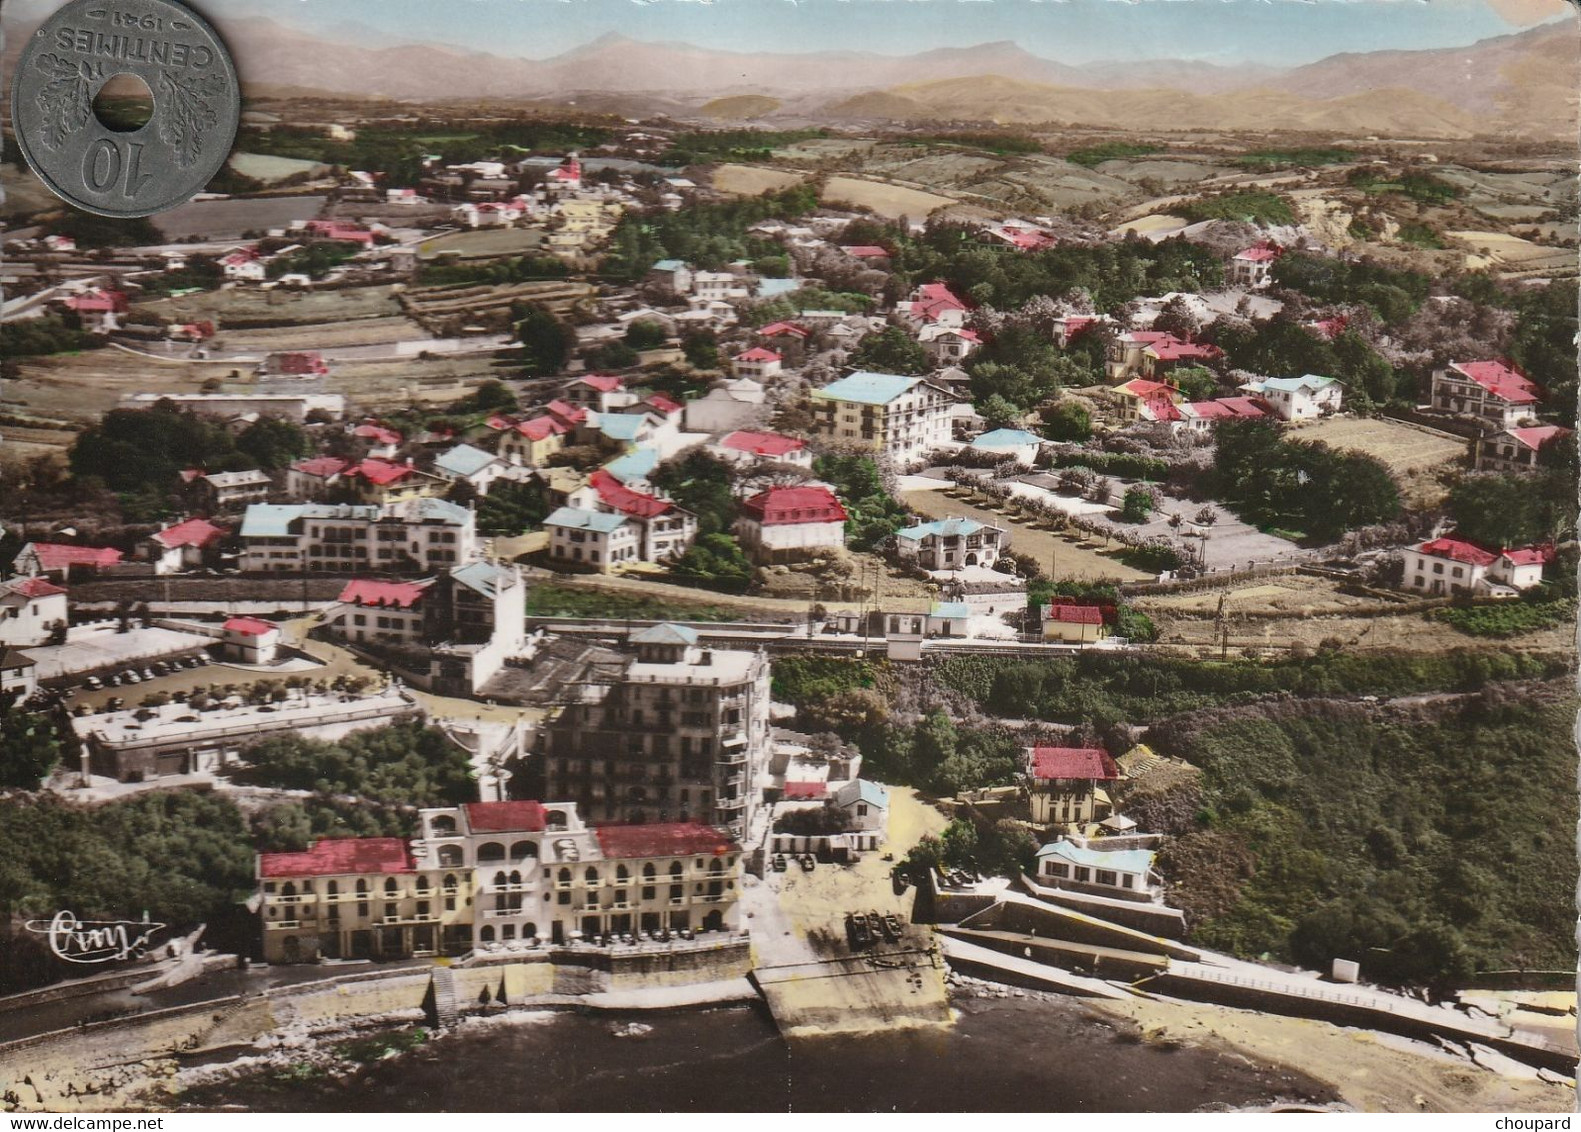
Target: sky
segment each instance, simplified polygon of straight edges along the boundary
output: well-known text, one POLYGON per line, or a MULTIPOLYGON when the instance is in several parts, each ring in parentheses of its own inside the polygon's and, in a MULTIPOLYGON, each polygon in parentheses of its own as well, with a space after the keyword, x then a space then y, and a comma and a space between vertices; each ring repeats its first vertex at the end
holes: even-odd
POLYGON ((1298 65, 1344 51, 1449 47, 1512 32, 1570 11, 1564 0, 443 0, 207 0, 211 8, 244 7, 314 31, 346 33, 348 23, 381 30, 373 35, 447 43, 502 54, 541 58, 560 54, 610 32, 645 41, 678 41, 724 50, 790 52, 854 49, 897 55, 1009 39, 1036 55, 1069 63, 1156 58, 1181 58, 1223 63, 1254 61, 1276 66, 1298 65))
MULTIPOLYGON (((1038 56, 1068 63, 1176 58, 1227 64, 1254 62, 1277 67, 1295 66, 1342 52, 1454 47, 1575 14, 1567 0, 194 0, 194 6, 221 19, 261 15, 313 32, 376 46, 416 40, 529 58, 551 58, 611 32, 648 42, 672 41, 731 51, 788 53, 847 49, 903 56, 935 48, 1009 40, 1038 56)), ((59 0, 15 0, 14 9, 57 6, 59 0)))

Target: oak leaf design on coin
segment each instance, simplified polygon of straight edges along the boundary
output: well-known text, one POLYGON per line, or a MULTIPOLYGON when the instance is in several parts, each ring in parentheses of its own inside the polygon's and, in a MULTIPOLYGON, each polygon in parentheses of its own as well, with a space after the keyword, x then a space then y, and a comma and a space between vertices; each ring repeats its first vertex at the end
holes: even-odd
POLYGON ((69 136, 85 126, 92 111, 90 85, 102 78, 102 63, 94 64, 85 61, 75 62, 53 54, 44 54, 35 59, 39 68, 53 76, 37 93, 35 101, 46 116, 40 140, 48 149, 59 149, 69 136))
POLYGON ((203 133, 217 123, 218 115, 208 100, 223 94, 227 86, 224 75, 212 74, 198 78, 174 75, 162 70, 159 81, 160 92, 169 96, 157 103, 157 133, 161 140, 174 148, 176 162, 183 168, 190 167, 201 153, 203 133))

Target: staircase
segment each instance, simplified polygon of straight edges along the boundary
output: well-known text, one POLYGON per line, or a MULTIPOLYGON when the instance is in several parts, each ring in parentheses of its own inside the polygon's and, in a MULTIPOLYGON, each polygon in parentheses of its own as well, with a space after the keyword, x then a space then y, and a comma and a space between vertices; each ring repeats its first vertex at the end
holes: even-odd
POLYGON ((436 1027, 448 1027, 454 1025, 461 1013, 453 972, 447 967, 436 967, 432 969, 429 991, 425 1001, 425 1008, 430 1024, 436 1027))

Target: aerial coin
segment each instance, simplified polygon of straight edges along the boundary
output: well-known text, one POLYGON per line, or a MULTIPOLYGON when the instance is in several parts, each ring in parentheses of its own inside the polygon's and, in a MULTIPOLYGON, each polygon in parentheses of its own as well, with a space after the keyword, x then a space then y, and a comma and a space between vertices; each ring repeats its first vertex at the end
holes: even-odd
POLYGON ((164 211, 189 200, 217 174, 228 158, 240 118, 240 89, 234 62, 212 25, 176 0, 72 0, 49 17, 23 45, 13 82, 12 114, 20 151, 33 171, 57 196, 86 211, 109 217, 141 217, 164 211), (153 110, 143 118, 137 107, 97 101, 113 81, 112 89, 146 87, 153 110))

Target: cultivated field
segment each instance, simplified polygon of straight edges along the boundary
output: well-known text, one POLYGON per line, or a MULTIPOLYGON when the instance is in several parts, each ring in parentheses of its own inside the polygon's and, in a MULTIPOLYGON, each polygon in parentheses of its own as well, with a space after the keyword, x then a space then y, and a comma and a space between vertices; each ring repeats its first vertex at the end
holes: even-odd
POLYGON ((538 230, 519 228, 499 228, 455 232, 424 241, 418 248, 419 257, 425 260, 437 258, 442 253, 459 253, 460 259, 475 259, 526 254, 538 250, 544 243, 544 233, 538 230))
POLYGON ((1576 256, 1574 249, 1545 247, 1506 233, 1474 230, 1456 230, 1444 234, 1470 246, 1474 251, 1465 255, 1465 265, 1468 270, 1491 268, 1517 272, 1540 271, 1574 271, 1576 256))
POLYGON ((326 349, 429 339, 429 334, 404 316, 322 324, 310 323, 287 327, 235 330, 220 329, 212 342, 213 352, 264 352, 299 349, 326 349))
POLYGON ((733 164, 719 165, 713 175, 713 188, 720 193, 743 196, 755 196, 766 192, 784 189, 802 183, 806 175, 790 171, 757 166, 733 164))
POLYGON ((897 219, 903 216, 920 221, 936 210, 956 202, 951 198, 907 188, 849 177, 831 177, 827 183, 823 198, 829 204, 845 204, 868 209, 886 218, 897 219))
POLYGON ((1548 652, 1573 648, 1573 629, 1565 627, 1534 631, 1511 641, 1486 641, 1463 634, 1450 626, 1427 618, 1419 609, 1402 608, 1398 613, 1380 599, 1341 592, 1340 583, 1326 578, 1296 575, 1244 582, 1226 588, 1165 595, 1146 595, 1134 599, 1135 606, 1155 621, 1161 645, 1211 650, 1220 644, 1217 610, 1222 596, 1229 630, 1229 648, 1282 652, 1297 644, 1314 649, 1326 640, 1337 639, 1350 650, 1402 650, 1419 652, 1484 647, 1513 648, 1548 652))
POLYGON ((282 157, 274 155, 234 152, 229 159, 229 164, 235 172, 267 184, 271 184, 297 174, 305 173, 312 175, 327 174, 332 167, 320 162, 282 157))
POLYGON ((1384 419, 1336 418, 1299 425, 1292 431, 1295 438, 1321 441, 1335 448, 1356 451, 1375 457, 1386 464, 1399 480, 1407 503, 1415 507, 1432 507, 1442 503, 1446 490, 1440 479, 1442 473, 1464 466, 1468 456, 1468 441, 1432 432, 1407 423, 1384 419))
POLYGON ((1011 550, 1034 557, 1047 572, 1052 561, 1054 579, 1141 581, 1150 581, 1154 576, 1123 564, 1113 555, 1119 548, 1117 543, 1110 551, 1101 550, 1102 538, 1081 540, 1075 533, 1059 534, 1008 521, 1004 515, 954 499, 937 490, 903 491, 901 501, 906 507, 927 519, 965 516, 1011 529, 1011 550))
POLYGON ((273 228, 287 228, 294 221, 311 219, 318 215, 327 198, 321 195, 304 195, 237 199, 193 201, 150 218, 167 239, 180 239, 191 235, 204 239, 239 239, 245 231, 263 231, 273 228))
POLYGON ((389 285, 317 291, 263 290, 244 288, 196 293, 172 299, 160 299, 137 304, 135 309, 177 322, 217 319, 222 326, 235 326, 251 321, 294 324, 336 323, 350 320, 399 317, 401 310, 389 285))

